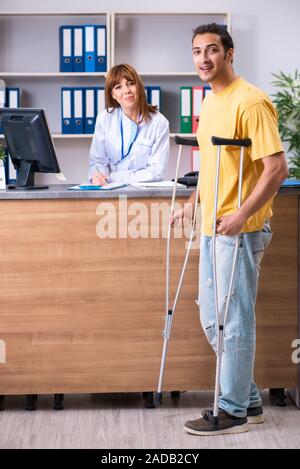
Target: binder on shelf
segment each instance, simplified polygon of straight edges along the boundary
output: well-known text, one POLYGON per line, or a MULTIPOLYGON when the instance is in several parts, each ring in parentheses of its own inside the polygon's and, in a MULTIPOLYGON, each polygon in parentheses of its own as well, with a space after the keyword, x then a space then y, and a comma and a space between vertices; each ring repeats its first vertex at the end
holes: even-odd
POLYGON ((71 99, 73 102, 73 110, 72 123, 73 133, 76 134, 83 134, 84 132, 84 88, 73 88, 71 94, 71 99))
POLYGON ((73 29, 73 58, 72 56, 73 64, 72 71, 75 72, 83 72, 85 71, 84 60, 84 27, 82 26, 74 26, 73 29))
POLYGON ((106 26, 102 25, 96 25, 95 28, 95 35, 96 45, 95 44, 96 51, 96 59, 95 68, 96 72, 106 72, 107 70, 107 55, 106 32, 106 26))
POLYGON ((6 184, 16 184, 17 172, 13 164, 10 156, 7 150, 6 149, 6 154, 4 163, 5 167, 6 184))
POLYGON ((73 124, 72 117, 73 113, 72 94, 72 88, 63 87, 61 90, 61 113, 62 119, 61 130, 63 134, 72 134, 73 132, 73 124))
POLYGON ((84 124, 84 133, 90 134, 94 134, 95 125, 98 114, 105 109, 105 89, 102 87, 92 87, 84 89, 85 95, 85 101, 84 124))
POLYGON ((183 133, 191 133, 192 131, 192 87, 183 86, 181 87, 180 88, 180 132, 183 133))
POLYGON ((191 154, 191 171, 199 171, 200 169, 200 152, 198 147, 192 147, 191 154))
POLYGON ((5 88, 1 88, 0 91, 0 108, 2 108, 6 107, 6 90, 5 88))
MULTIPOLYGON (((1 88, 0 91, 0 109, 5 107, 6 105, 6 92, 5 88, 1 88)), ((4 132, 3 128, 0 125, 0 134, 3 134, 4 132)))
POLYGON ((84 129, 84 133, 89 134, 93 134, 94 132, 95 125, 96 119, 96 88, 92 87, 90 88, 85 88, 85 108, 84 129))
POLYGON ((202 86, 193 86, 192 89, 192 100, 193 104, 192 123, 192 133, 196 133, 198 128, 199 122, 199 117, 201 108, 201 104, 203 100, 204 91, 204 87, 202 86))
POLYGON ((96 88, 96 116, 105 109, 105 88, 103 87, 100 87, 96 88))
POLYGON ((7 87, 6 90, 6 107, 11 108, 18 108, 20 105, 20 88, 11 87, 7 87))
POLYGON ((85 68, 85 72, 95 72, 96 70, 96 41, 95 26, 93 25, 85 25, 84 28, 84 41, 85 45, 84 56, 85 68))
POLYGON ((157 86, 149 86, 148 89, 148 103, 149 103, 154 106, 158 106, 157 107, 160 112, 161 108, 161 87, 157 86))
POLYGON ((67 25, 63 25, 59 27, 59 35, 60 57, 60 72, 72 72, 73 70, 73 26, 67 25))
POLYGON ((205 86, 204 88, 204 92, 203 99, 207 96, 206 95, 210 93, 211 91, 212 93, 212 90, 209 86, 205 86))

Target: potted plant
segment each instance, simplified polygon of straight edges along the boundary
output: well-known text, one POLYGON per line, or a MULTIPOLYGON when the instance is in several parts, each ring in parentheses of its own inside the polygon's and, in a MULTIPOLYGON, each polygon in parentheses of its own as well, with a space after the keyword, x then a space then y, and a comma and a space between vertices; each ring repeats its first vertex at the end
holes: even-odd
POLYGON ((279 117, 279 129, 282 140, 288 143, 288 151, 291 155, 288 162, 289 164, 289 178, 296 179, 300 179, 300 75, 296 69, 294 76, 284 74, 281 70, 278 74, 272 74, 277 79, 271 83, 279 89, 277 93, 272 95, 274 97, 273 101, 278 111, 279 117))
POLYGON ((5 152, 1 144, 0 145, 0 190, 2 189, 6 189, 5 171, 4 162, 5 156, 5 152))

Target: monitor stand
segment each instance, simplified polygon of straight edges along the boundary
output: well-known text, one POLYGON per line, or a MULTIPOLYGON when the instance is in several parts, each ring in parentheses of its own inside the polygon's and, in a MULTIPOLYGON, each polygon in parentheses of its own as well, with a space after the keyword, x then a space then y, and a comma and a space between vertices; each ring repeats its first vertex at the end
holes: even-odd
POLYGON ((33 163, 23 160, 19 161, 19 167, 17 171, 17 177, 15 185, 9 185, 7 189, 21 191, 47 189, 50 187, 46 185, 34 185, 34 175, 35 173, 33 163))

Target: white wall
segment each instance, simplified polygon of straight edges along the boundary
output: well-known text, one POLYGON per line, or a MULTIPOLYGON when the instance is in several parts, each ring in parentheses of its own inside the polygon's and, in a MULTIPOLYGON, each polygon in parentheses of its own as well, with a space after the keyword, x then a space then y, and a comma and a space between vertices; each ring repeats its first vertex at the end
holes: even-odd
MULTIPOLYGON (((8 10, 37 11, 48 10, 86 11, 90 10, 109 11, 195 11, 208 12, 221 11, 230 13, 232 17, 232 34, 235 44, 235 71, 251 82, 270 94, 274 91, 271 73, 281 70, 287 73, 292 73, 296 68, 300 69, 299 25, 300 13, 300 0, 252 0, 251 2, 239 0, 184 0, 184 10, 182 0, 151 0, 151 2, 143 0, 134 0, 127 2, 120 0, 23 0, 0 0, 0 11, 8 10)), ((76 175, 80 178, 80 174, 84 173, 87 159, 86 153, 81 161, 77 157, 73 160, 72 154, 68 154, 67 144, 58 144, 64 148, 64 161, 62 165, 67 172, 72 165, 77 167, 76 175)))
POLYGON ((151 2, 143 0, 133 0, 125 2, 120 0, 0 0, 0 10, 27 10, 31 11, 40 10, 74 10, 85 11, 89 10, 112 11, 201 11, 205 12, 222 11, 232 13, 232 33, 236 48, 235 70, 253 83, 261 87, 267 92, 272 92, 271 79, 271 72, 276 72, 281 69, 286 72, 290 72, 300 66, 299 28, 300 12, 300 0, 253 0, 249 1, 243 0, 185 0, 151 0, 151 2))

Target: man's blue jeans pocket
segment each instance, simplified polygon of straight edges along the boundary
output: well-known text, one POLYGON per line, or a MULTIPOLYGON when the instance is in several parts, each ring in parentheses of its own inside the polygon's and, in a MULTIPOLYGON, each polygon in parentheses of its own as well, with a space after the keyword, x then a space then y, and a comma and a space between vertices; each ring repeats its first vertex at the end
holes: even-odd
POLYGON ((249 239, 251 243, 251 250, 255 266, 259 273, 260 269, 260 265, 265 251, 269 245, 272 239, 272 232, 268 225, 265 225, 263 229, 257 232, 249 233, 249 239))

